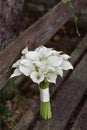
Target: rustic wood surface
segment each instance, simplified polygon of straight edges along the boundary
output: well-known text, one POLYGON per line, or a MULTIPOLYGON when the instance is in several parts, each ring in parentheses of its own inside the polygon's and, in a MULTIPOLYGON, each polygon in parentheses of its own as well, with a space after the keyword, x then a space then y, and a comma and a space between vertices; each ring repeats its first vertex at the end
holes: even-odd
POLYGON ((19 20, 23 7, 24 0, 9 0, 11 1, 7 0, 0 0, 0 51, 10 44, 13 40, 15 40, 17 36, 18 24, 19 20))
POLYGON ((76 121, 71 130, 87 130, 87 101, 86 101, 79 115, 76 120, 76 121))
POLYGON ((70 9, 66 4, 60 3, 56 6, 49 12, 37 22, 25 31, 22 36, 21 36, 10 45, 4 50, 0 53, 0 88, 2 88, 6 82, 11 73, 11 67, 14 62, 18 59, 21 51, 25 46, 28 46, 30 50, 31 50, 38 46, 38 45, 45 44, 58 30, 65 22, 69 20, 69 19, 75 12, 78 7, 84 3, 84 1, 80 0, 72 0, 73 5, 73 9, 70 9))
POLYGON ((59 93, 57 90, 55 97, 55 99, 52 103, 52 108, 53 118, 47 121, 43 120, 44 119, 39 119, 36 124, 33 130, 64 130, 64 129, 66 125, 73 113, 75 109, 79 103, 83 95, 87 89, 87 72, 86 74, 87 68, 87 53, 86 53, 82 60, 80 62, 75 69, 68 79, 63 85, 62 83, 62 88, 59 93))
MULTIPOLYGON (((28 128, 29 127, 30 127, 33 122, 37 117, 39 109, 39 97, 37 97, 37 98, 33 100, 33 104, 30 106, 30 110, 23 116, 19 122, 15 127, 13 130, 27 130, 28 128)), ((71 56, 71 61, 74 66, 75 66, 78 61, 79 58, 79 61, 86 51, 87 47, 87 36, 85 36, 85 37, 82 41, 74 51, 71 56)), ((62 79, 58 78, 57 83, 57 85, 55 86, 52 85, 51 88, 51 94, 52 96, 58 87, 58 90, 60 90, 61 86, 60 85, 64 80, 66 78, 70 71, 66 71, 64 75, 64 78, 62 79)), ((32 99, 34 98, 32 97, 31 97, 32 99)), ((34 95, 35 97, 35 92, 34 95)), ((29 101, 31 100, 30 98, 29 101)))

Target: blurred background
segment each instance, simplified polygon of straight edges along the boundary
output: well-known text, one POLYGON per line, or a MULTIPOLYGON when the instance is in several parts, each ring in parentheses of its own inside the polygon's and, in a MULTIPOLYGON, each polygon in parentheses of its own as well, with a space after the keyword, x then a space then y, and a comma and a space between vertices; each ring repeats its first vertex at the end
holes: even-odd
MULTIPOLYGON (((13 0, 0 0, 0 50, 4 49, 7 46, 19 35, 28 27, 39 19, 47 12, 57 4, 61 0, 13 0)), ((87 30, 87 0, 84 4, 84 6, 78 10, 76 14, 78 18, 78 27, 80 31, 81 29, 82 36, 87 30)), ((64 28, 66 28, 66 27, 62 28, 63 29, 63 33, 69 33, 70 35, 74 35, 76 34, 74 28, 75 30, 75 27, 72 18, 69 23, 71 27, 69 31, 69 29, 69 25, 68 28, 67 26, 68 30, 64 28), (71 23, 72 21, 72 25, 71 23)))
MULTIPOLYGON (((19 36, 23 34, 23 33, 27 28, 33 24, 49 11, 59 2, 61 2, 58 0, 0 0, 0 51, 2 51, 9 45, 19 36)), ((9 81, 0 92, 0 130, 11 130, 16 124, 24 114, 33 104, 33 102, 35 102, 38 96, 38 92, 37 87, 31 80, 27 79, 25 79, 20 85, 19 87, 15 87, 14 81, 9 81)), ((87 32, 87 1, 85 0, 85 2, 83 6, 75 13, 75 16, 77 20, 77 22, 76 24, 73 16, 65 25, 63 25, 60 29, 46 44, 47 47, 52 47, 57 50, 61 50, 68 54, 71 54, 73 50, 74 50, 85 35, 87 32), (79 35, 77 32, 78 29, 79 35)))

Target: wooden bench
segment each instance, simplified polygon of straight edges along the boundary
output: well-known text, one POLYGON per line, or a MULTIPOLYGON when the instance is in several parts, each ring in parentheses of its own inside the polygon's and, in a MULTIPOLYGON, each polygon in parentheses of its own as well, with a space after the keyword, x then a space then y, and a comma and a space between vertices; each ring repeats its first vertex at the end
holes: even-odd
MULTIPOLYGON (((86 62, 87 56, 87 34, 85 37, 75 50, 72 52, 71 57, 71 61, 74 67, 74 71, 68 71, 64 73, 64 78, 62 79, 58 78, 56 86, 52 84, 50 89, 51 93, 51 99, 53 118, 47 121, 43 120, 39 117, 39 96, 38 94, 37 98, 33 99, 34 104, 31 104, 30 108, 21 119, 18 123, 13 129, 14 130, 86 130, 87 128, 87 109, 86 111, 87 105, 87 100, 85 99, 83 103, 83 98, 85 93, 87 89, 87 82, 86 84, 87 78, 87 72, 86 74, 87 68, 87 60, 86 62), (74 118, 74 123, 71 123, 73 118, 74 118), (84 111, 85 109, 85 113, 84 115, 84 111), (78 111, 79 108, 79 113, 78 111)), ((82 0, 72 0, 73 5, 73 9, 70 9, 67 5, 60 2, 59 4, 54 7, 54 8, 38 21, 24 32, 22 36, 21 36, 0 53, 0 90, 4 85, 7 81, 11 73, 11 67, 14 62, 19 58, 21 50, 26 46, 28 46, 30 51, 31 50, 42 44, 45 44, 58 30, 61 26, 73 16, 78 6, 78 9, 83 2, 82 0)), ((32 97, 30 97, 31 101, 32 97)))

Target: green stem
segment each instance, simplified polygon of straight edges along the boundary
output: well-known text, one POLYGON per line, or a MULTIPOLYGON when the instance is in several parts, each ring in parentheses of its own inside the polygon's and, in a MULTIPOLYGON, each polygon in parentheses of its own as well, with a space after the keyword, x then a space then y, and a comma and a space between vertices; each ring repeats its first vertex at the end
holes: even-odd
POLYGON ((75 14, 74 16, 74 21, 76 28, 76 32, 79 37, 80 35, 78 27, 78 18, 75 14))
MULTIPOLYGON (((46 120, 47 119, 48 119, 52 118, 51 108, 50 101, 50 99, 48 102, 44 102, 40 101, 40 114, 42 118, 46 120)), ((49 87, 49 82, 43 82, 38 86, 42 89, 45 89, 49 87)))
POLYGON ((51 108, 50 101, 48 102, 40 102, 40 114, 42 118, 46 120, 47 119, 53 118, 52 117, 51 108))

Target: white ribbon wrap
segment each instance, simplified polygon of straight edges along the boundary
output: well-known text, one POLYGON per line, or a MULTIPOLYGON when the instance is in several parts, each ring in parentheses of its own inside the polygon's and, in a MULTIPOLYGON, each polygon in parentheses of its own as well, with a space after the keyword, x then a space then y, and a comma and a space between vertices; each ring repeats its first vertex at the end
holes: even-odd
POLYGON ((43 102, 49 102, 50 98, 49 91, 49 87, 45 89, 41 89, 40 87, 40 100, 43 102))

